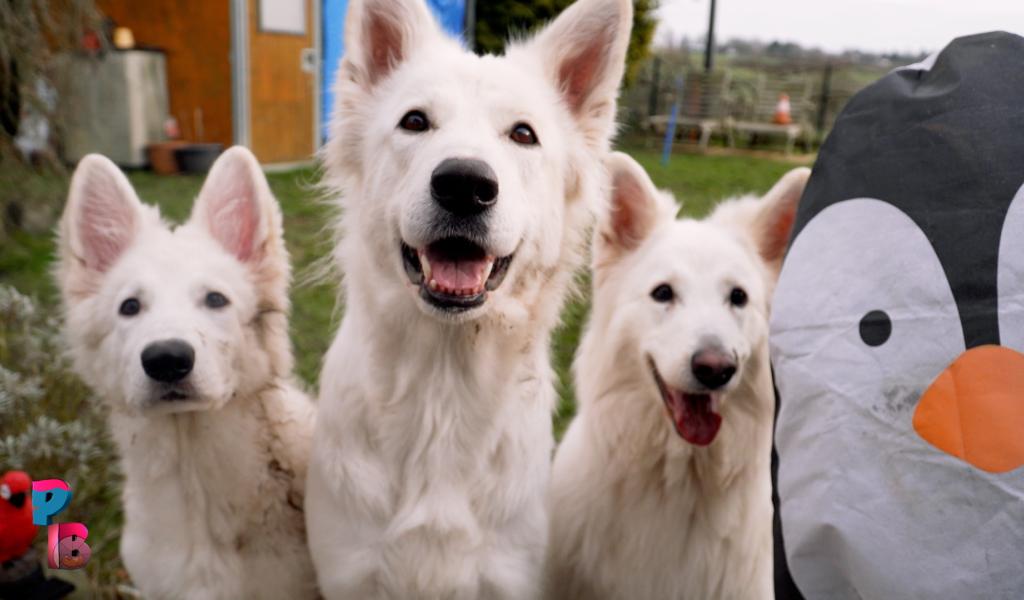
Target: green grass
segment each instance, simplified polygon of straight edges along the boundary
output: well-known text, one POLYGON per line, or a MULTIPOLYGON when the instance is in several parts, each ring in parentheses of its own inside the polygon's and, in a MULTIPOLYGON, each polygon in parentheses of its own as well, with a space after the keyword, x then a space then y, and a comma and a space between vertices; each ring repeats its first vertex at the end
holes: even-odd
MULTIPOLYGON (((322 357, 333 336, 341 311, 335 309, 336 292, 333 283, 302 283, 331 249, 330 208, 317 199, 315 170, 309 169, 269 175, 270 186, 283 207, 285 236, 298 284, 293 286, 291 325, 297 373, 311 388, 315 386, 322 357)), ((755 157, 675 155, 668 166, 661 166, 659 151, 632 148, 631 152, 646 169, 659 187, 671 189, 683 204, 683 215, 702 217, 722 198, 746 192, 763 192, 793 165, 789 162, 755 157)), ((19 345, 32 344, 28 325, 0 321, 0 367, 42 383, 42 401, 24 402, 25 407, 6 414, 0 401, 0 442, 26 434, 40 417, 51 417, 62 423, 88 420, 92 427, 102 430, 102 414, 88 411, 89 393, 74 377, 68 377, 63 364, 20 358, 19 345)), ((116 550, 121 518, 117 498, 118 478, 109 442, 104 441, 86 466, 80 466, 83 473, 67 518, 80 520, 89 526, 94 558, 85 573, 93 589, 109 589, 109 585, 125 579, 116 550)), ((7 226, 6 233, 0 232, 0 286, 11 286, 36 301, 36 319, 55 316, 57 295, 50 274, 55 239, 46 227, 35 227, 35 232, 7 226)), ((570 366, 589 307, 589 285, 586 273, 581 276, 581 296, 570 300, 552 342, 554 366, 559 377, 560 404, 554 422, 559 436, 574 412, 570 366)), ((128 175, 143 201, 158 205, 165 218, 176 223, 186 219, 203 178, 191 176, 160 176, 136 171, 128 175)), ((16 178, 17 186, 0 187, 0 206, 15 198, 53 216, 59 212, 67 187, 67 176, 49 175, 16 178)), ((47 456, 45 461, 29 463, 39 476, 53 477, 75 472, 72 464, 47 456)), ((15 176, 0 165, 0 182, 15 176)), ((0 445, 0 468, 7 462, 0 445)))

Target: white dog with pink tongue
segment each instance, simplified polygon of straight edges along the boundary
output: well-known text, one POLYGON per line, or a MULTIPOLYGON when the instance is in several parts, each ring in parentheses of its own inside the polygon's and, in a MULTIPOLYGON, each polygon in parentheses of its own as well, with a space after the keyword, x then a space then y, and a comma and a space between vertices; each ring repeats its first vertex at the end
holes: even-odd
POLYGON ((556 399, 549 353, 549 339, 586 248, 586 237, 608 182, 602 162, 609 149, 632 20, 631 0, 579 0, 532 38, 513 42, 504 56, 476 56, 442 33, 423 0, 350 0, 330 138, 323 153, 325 173, 343 211, 336 257, 344 276, 345 317, 324 362, 306 505, 310 544, 321 590, 327 598, 529 599, 539 596, 548 528, 544 501, 553 446, 552 413, 556 399))
POLYGON ((593 264, 593 310, 574 365, 579 411, 556 454, 550 494, 551 529, 546 582, 550 599, 772 599, 772 518, 770 459, 774 399, 767 345, 769 302, 796 209, 810 170, 797 169, 784 176, 763 199, 751 197, 723 202, 706 220, 676 219, 678 206, 669 196, 658 191, 641 167, 625 154, 614 154, 610 160, 613 183, 611 210, 595 234, 593 264))

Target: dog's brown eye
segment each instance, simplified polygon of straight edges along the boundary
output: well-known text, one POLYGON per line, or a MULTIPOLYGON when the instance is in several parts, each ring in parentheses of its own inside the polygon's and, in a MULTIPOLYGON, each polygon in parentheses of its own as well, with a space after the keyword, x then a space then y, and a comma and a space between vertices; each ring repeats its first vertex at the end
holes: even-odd
POLYGON ((405 114, 398 125, 404 130, 417 133, 425 131, 430 127, 429 121, 424 113, 418 110, 414 110, 405 114))
POLYGON ((733 306, 741 308, 747 304, 748 300, 748 295, 741 287, 734 287, 730 294, 729 301, 733 306))
POLYGON ((218 309, 228 305, 229 301, 223 294, 214 291, 207 294, 204 301, 205 305, 209 308, 218 309))
POLYGON ((654 288, 650 293, 651 298, 660 303, 666 303, 671 301, 675 298, 674 290, 667 284, 661 284, 654 288))
POLYGON ((515 142, 521 145, 536 145, 539 143, 536 135, 532 128, 527 123, 517 123, 513 128, 510 134, 510 138, 515 142))
POLYGON ((122 302, 119 308, 119 314, 123 316, 128 316, 128 317, 136 315, 141 311, 141 304, 137 298, 128 298, 122 302))

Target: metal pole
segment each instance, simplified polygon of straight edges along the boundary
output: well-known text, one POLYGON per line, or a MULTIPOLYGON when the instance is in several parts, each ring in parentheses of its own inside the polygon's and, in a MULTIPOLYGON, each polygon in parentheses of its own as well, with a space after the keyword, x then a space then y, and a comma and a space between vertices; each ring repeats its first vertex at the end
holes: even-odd
POLYGON ((231 34, 232 116, 233 143, 251 148, 251 116, 249 62, 249 27, 248 4, 247 0, 230 0, 231 34))
POLYGON ((683 96, 685 81, 684 77, 678 77, 676 83, 676 91, 675 100, 672 107, 663 144, 662 157, 662 165, 667 166, 669 162, 675 137, 677 125, 678 116, 681 109, 681 104, 683 96))
POLYGON ((659 56, 655 56, 653 60, 652 69, 652 81, 649 98, 648 116, 652 116, 657 113, 658 105, 658 100, 660 92, 660 70, 661 60, 659 56))
POLYGON ((323 112, 326 108, 322 106, 322 89, 323 59, 324 55, 323 48, 323 41, 322 0, 313 0, 313 51, 316 57, 316 63, 313 72, 313 82, 314 86, 313 99, 314 104, 313 117, 313 147, 311 151, 315 153, 325 140, 323 133, 323 112))
POLYGON ((714 34, 716 14, 716 0, 711 0, 710 9, 710 13, 706 45, 704 67, 706 72, 710 72, 713 67, 714 43, 714 34))
POLYGON ((465 38, 466 44, 469 50, 474 51, 476 46, 475 41, 476 9, 476 0, 465 0, 464 28, 465 32, 465 38))
POLYGON ((827 117, 827 113, 831 94, 831 83, 833 71, 833 66, 830 61, 826 66, 823 75, 821 93, 819 103, 819 111, 817 117, 817 131, 819 138, 823 136, 827 117))

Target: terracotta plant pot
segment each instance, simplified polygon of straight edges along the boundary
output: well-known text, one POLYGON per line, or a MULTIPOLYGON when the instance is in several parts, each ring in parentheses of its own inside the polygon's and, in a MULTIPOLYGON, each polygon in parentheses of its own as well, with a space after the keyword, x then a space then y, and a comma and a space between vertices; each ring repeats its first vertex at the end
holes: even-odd
POLYGON ((179 141, 168 141, 151 144, 147 147, 148 160, 153 171, 158 174, 174 174, 180 171, 175 151, 187 145, 187 142, 179 141))

